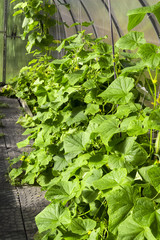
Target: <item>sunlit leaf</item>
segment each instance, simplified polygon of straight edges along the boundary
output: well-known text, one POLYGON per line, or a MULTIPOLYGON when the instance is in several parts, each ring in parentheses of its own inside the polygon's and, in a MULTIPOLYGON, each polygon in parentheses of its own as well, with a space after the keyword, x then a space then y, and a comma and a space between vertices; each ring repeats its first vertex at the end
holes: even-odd
POLYGON ((105 101, 112 103, 121 104, 125 104, 129 102, 133 96, 133 95, 130 91, 134 86, 134 79, 126 77, 123 77, 121 76, 119 77, 111 83, 107 89, 98 96, 102 97, 105 101))
POLYGON ((127 49, 132 50, 136 49, 140 45, 145 43, 146 42, 144 38, 144 33, 140 32, 129 32, 129 33, 123 36, 116 42, 116 46, 121 49, 127 49))
POLYGON ((103 190, 112 188, 116 186, 118 186, 123 183, 123 182, 125 179, 127 175, 127 170, 124 168, 119 168, 121 169, 116 169, 107 174, 106 174, 100 179, 94 182, 93 185, 100 190, 103 190))
POLYGON ((59 203, 54 203, 56 204, 51 204, 48 206, 41 212, 37 215, 35 219, 36 221, 37 226, 40 233, 47 230, 52 229, 50 230, 56 229, 56 227, 61 225, 61 224, 65 225, 69 225, 71 222, 71 217, 70 212, 68 208, 64 207, 59 203))
POLYGON ((95 228, 96 226, 96 222, 90 219, 86 219, 76 218, 72 220, 71 225, 71 230, 72 232, 80 235, 85 235, 83 234, 89 233, 87 232, 95 228))
POLYGON ((149 227, 153 221, 155 216, 155 212, 154 205, 152 200, 147 198, 140 198, 136 201, 133 211, 133 217, 134 221, 135 221, 142 226, 149 227))

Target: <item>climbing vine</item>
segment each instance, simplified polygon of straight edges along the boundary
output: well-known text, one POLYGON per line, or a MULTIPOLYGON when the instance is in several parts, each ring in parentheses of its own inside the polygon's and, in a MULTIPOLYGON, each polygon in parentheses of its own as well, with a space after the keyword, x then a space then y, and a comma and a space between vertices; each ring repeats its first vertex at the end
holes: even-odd
MULTIPOLYGON (((30 66, 22 69, 15 85, 16 95, 28 101, 33 113, 33 117, 26 114, 17 121, 26 129, 23 135, 30 135, 23 141, 18 143, 18 147, 24 147, 31 144, 33 151, 21 155, 17 158, 11 160, 12 168, 9 175, 13 183, 30 184, 39 184, 46 192, 45 197, 50 203, 43 211, 36 216, 36 221, 39 232, 34 239, 66 239, 70 240, 79 239, 101 240, 106 239, 121 239, 153 240, 160 239, 160 169, 159 165, 160 153, 160 138, 159 131, 160 107, 159 78, 160 62, 159 47, 146 41, 142 32, 131 31, 116 42, 116 51, 115 62, 117 76, 114 80, 112 49, 110 45, 104 42, 104 38, 93 39, 90 35, 82 31, 63 40, 57 49, 58 53, 64 49, 65 55, 62 59, 49 60, 47 55, 42 56, 39 60, 33 61, 30 66), (14 165, 17 161, 21 161, 21 167, 15 169, 14 165)), ((128 23, 133 27, 134 18, 128 23)))

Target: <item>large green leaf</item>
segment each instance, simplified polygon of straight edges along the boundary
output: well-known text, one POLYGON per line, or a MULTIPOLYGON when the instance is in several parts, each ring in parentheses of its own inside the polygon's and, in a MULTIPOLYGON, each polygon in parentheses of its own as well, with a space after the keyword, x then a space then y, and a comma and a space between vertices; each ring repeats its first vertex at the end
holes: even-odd
POLYGON ((79 70, 73 73, 66 74, 65 77, 66 78, 68 79, 70 85, 75 85, 75 84, 83 79, 83 70, 79 70))
POLYGON ((68 208, 64 207, 59 203, 54 203, 56 204, 51 204, 48 206, 41 212, 37 215, 35 219, 36 221, 37 226, 40 233, 47 230, 52 229, 50 230, 56 229, 56 227, 61 225, 61 224, 65 225, 69 225, 71 222, 71 217, 70 212, 68 208))
POLYGON ((72 220, 71 224, 70 228, 71 226, 71 231, 74 233, 81 235, 83 235, 94 229, 96 226, 96 222, 90 219, 86 219, 76 218, 72 220))
POLYGON ((43 166, 50 164, 48 163, 52 161, 52 156, 47 154, 45 150, 43 149, 39 149, 41 150, 37 151, 37 159, 40 165, 43 166))
POLYGON ((130 136, 135 136, 142 135, 148 132, 148 126, 146 125, 149 125, 144 123, 146 122, 144 122, 142 118, 142 120, 136 119, 135 119, 131 121, 130 122, 127 129, 127 134, 130 136))
POLYGON ((88 162, 87 160, 90 158, 90 154, 84 154, 78 157, 79 158, 74 159, 74 162, 70 164, 68 168, 62 173, 62 181, 67 181, 70 177, 75 176, 76 171, 89 163, 88 162))
POLYGON ((99 105, 97 104, 93 104, 89 103, 87 106, 86 111, 85 109, 85 114, 89 114, 94 115, 98 112, 99 112, 99 105))
POLYGON ((69 117, 66 121, 67 125, 70 126, 75 123, 80 123, 85 121, 88 120, 88 119, 84 112, 81 108, 77 107, 78 108, 73 109, 70 116, 69 117))
POLYGON ((75 155, 75 156, 82 152, 84 149, 82 142, 83 134, 83 132, 77 132, 79 133, 75 133, 71 135, 67 135, 64 139, 64 147, 65 153, 74 153, 75 155))
POLYGON ((159 65, 160 61, 160 56, 159 49, 156 45, 148 43, 141 45, 138 52, 138 53, 145 65, 149 67, 150 68, 154 69, 155 68, 159 65))
POLYGON ((113 153, 113 154, 108 156, 108 164, 109 168, 113 170, 114 169, 122 168, 126 168, 127 172, 129 173, 134 169, 133 165, 125 160, 125 156, 123 155, 121 155, 117 153, 113 153))
POLYGON ((159 109, 155 109, 154 111, 153 109, 149 117, 148 124, 149 128, 151 129, 160 130, 160 120, 159 122, 160 116, 160 110, 159 109))
POLYGON ((142 197, 144 198, 139 198, 136 202, 133 211, 133 217, 134 221, 135 221, 140 225, 145 227, 149 227, 153 221, 155 217, 155 211, 153 201, 150 199, 146 198, 142 197))
POLYGON ((136 65, 128 67, 125 67, 123 70, 122 68, 121 76, 122 74, 131 73, 137 73, 144 70, 145 66, 146 67, 143 61, 139 61, 141 62, 136 63, 136 65))
POLYGON ((123 186, 123 188, 111 191, 108 195, 107 193, 106 199, 108 204, 109 224, 109 229, 111 232, 115 231, 120 223, 123 222, 126 217, 132 208, 134 204, 133 203, 133 197, 134 195, 133 188, 129 186, 123 186))
POLYGON ((84 187, 88 187, 86 188, 92 187, 93 189, 93 182, 101 178, 102 178, 103 173, 102 170, 103 169, 98 169, 92 168, 94 169, 91 169, 86 173, 85 174, 83 177, 82 181, 81 182, 81 186, 84 187))
POLYGON ((157 239, 160 239, 160 209, 157 209, 155 212, 155 217, 154 221, 151 226, 152 231, 154 235, 157 239))
POLYGON ((135 14, 129 15, 128 20, 129 20, 128 23, 128 31, 132 30, 132 29, 138 25, 144 18, 145 17, 145 13, 140 13, 142 14, 135 14))
POLYGON ((55 200, 53 199, 57 200, 58 199, 62 201, 67 200, 67 201, 74 197, 79 189, 79 185, 78 185, 77 181, 72 181, 74 182, 68 181, 63 181, 59 182, 60 183, 53 185, 55 186, 50 187, 45 195, 46 199, 50 201, 55 200))
POLYGON ((87 203, 91 203, 91 202, 95 201, 96 197, 97 199, 98 193, 100 191, 92 189, 91 188, 89 189, 84 189, 82 193, 82 194, 84 198, 87 203))
POLYGON ((99 95, 101 97, 106 101, 110 103, 119 104, 125 104, 129 102, 133 96, 133 95, 130 91, 134 86, 134 80, 133 78, 125 77, 119 76, 121 77, 119 77, 111 83, 107 89, 99 95))
POLYGON ((65 167, 68 166, 68 163, 64 157, 60 156, 57 156, 53 157, 53 158, 55 162, 54 163, 54 168, 52 169, 60 171, 64 170, 65 167))
POLYGON ((153 235, 150 229, 151 228, 145 227, 145 228, 140 225, 133 220, 132 216, 129 216, 127 219, 122 222, 118 228, 118 236, 117 240, 156 240, 156 239, 153 235))
POLYGON ((160 193, 160 168, 158 167, 152 167, 154 168, 150 168, 147 173, 148 173, 148 176, 151 182, 151 183, 157 191, 158 192, 160 193))
POLYGON ((95 132, 99 134, 101 138, 103 143, 107 145, 108 145, 109 140, 111 139, 113 135, 121 131, 119 127, 120 121, 118 119, 112 118, 111 119, 105 120, 100 125, 99 127, 95 129, 95 132))
POLYGON ((128 25, 128 31, 129 31, 135 27, 143 20, 144 16, 148 13, 154 13, 157 18, 160 24, 159 9, 160 11, 160 4, 159 2, 156 4, 151 6, 143 7, 135 9, 128 11, 129 20, 128 25))
POLYGON ((151 181, 148 174, 148 170, 152 168, 156 168, 155 167, 154 165, 150 165, 150 166, 143 167, 139 169, 139 172, 143 179, 147 182, 151 183, 151 181))
POLYGON ((121 49, 125 49, 132 50, 136 49, 140 45, 145 43, 146 42, 144 38, 144 33, 140 32, 129 32, 129 33, 123 36, 116 42, 116 46, 121 49))
POLYGON ((93 184, 96 188, 100 190, 104 190, 112 188, 118 186, 122 184, 126 178, 127 174, 127 170, 124 168, 119 168, 121 169, 116 169, 105 175, 100 179, 96 181, 93 182, 93 184))
POLYGON ((131 102, 125 105, 119 105, 117 108, 117 113, 115 114, 116 116, 117 117, 121 119, 125 118, 123 117, 128 117, 129 114, 135 112, 139 111, 141 109, 141 105, 139 104, 133 103, 131 102))
POLYGON ((121 143, 117 145, 115 149, 123 155, 126 161, 126 162, 130 163, 134 166, 138 166, 143 164, 147 159, 148 155, 144 148, 138 143, 136 142, 134 137, 128 137, 121 143))
POLYGON ((101 153, 97 153, 93 155, 92 155, 90 159, 89 160, 89 167, 93 167, 100 168, 104 165, 107 164, 108 160, 108 156, 101 153))

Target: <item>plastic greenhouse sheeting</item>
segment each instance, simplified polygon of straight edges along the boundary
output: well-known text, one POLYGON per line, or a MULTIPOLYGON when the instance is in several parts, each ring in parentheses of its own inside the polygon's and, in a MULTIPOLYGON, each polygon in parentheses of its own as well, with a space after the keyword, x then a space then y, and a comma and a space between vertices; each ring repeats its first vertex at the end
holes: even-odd
MULTIPOLYGON (((111 42, 110 26, 108 8, 108 0, 63 0, 59 1, 59 0, 52 1, 57 5, 62 20, 70 26, 72 24, 76 22, 80 22, 81 23, 85 21, 89 22, 92 21, 95 23, 87 28, 83 27, 88 32, 92 32, 95 37, 101 37, 108 34, 108 41, 111 42), (63 5, 65 4, 70 4, 70 11, 63 5)), ((134 1, 128 0, 110 0, 111 4, 112 19, 113 23, 114 37, 115 41, 121 36, 128 32, 127 27, 128 21, 127 12, 132 9, 139 8, 143 6, 147 6, 155 4, 160 1, 154 0, 132 0, 134 1)), ((156 19, 153 14, 148 14, 141 23, 136 28, 132 29, 138 31, 143 31, 148 42, 156 44, 159 44, 160 27, 156 19)), ((66 37, 70 36, 70 35, 75 33, 81 29, 81 26, 75 26, 71 28, 65 27, 65 31, 66 37)))
POLYGON ((23 33, 22 26, 23 17, 19 15, 15 16, 13 16, 14 12, 15 12, 14 7, 16 4, 16 2, 10 4, 10 1, 4 0, 0 2, 0 57, 0 81, 1 81, 3 77, 3 80, 11 78, 15 76, 19 71, 22 67, 26 65, 30 58, 26 53, 25 47, 27 42, 26 41, 22 41, 20 35, 23 33), (4 45, 5 31, 6 30, 6 49, 5 49, 4 45), (6 29, 5 30, 5 25, 4 23, 6 22, 6 29), (6 15, 6 21, 5 20, 4 16, 6 15), (6 62, 4 62, 4 57, 6 60, 6 62))

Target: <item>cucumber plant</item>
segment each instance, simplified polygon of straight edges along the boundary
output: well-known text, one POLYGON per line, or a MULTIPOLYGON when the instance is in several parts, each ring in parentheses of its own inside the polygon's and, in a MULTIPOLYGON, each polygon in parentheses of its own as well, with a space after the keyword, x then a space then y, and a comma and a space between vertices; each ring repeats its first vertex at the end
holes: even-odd
POLYGON ((143 33, 131 31, 116 42, 116 55, 114 59, 118 78, 114 79, 112 49, 110 45, 104 42, 104 38, 92 39, 91 34, 86 34, 82 31, 63 40, 57 49, 60 53, 64 49, 65 55, 62 59, 48 60, 45 56, 27 68, 22 69, 17 81, 17 95, 27 100, 32 108, 34 116, 25 115, 17 121, 26 129, 24 135, 31 134, 22 142, 18 143, 18 147, 27 146, 32 141, 32 151, 12 160, 13 167, 9 174, 13 183, 19 181, 23 184, 39 184, 46 192, 45 197, 50 203, 45 209, 36 216, 36 223, 39 230, 34 239, 61 239, 118 240, 130 239, 143 240, 153 240, 160 239, 160 166, 159 162, 160 156, 160 126, 159 122, 160 114, 159 72, 160 68, 160 47, 146 42, 143 33), (22 166, 16 169, 13 164, 20 160, 22 166))

